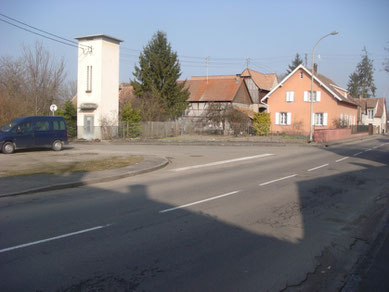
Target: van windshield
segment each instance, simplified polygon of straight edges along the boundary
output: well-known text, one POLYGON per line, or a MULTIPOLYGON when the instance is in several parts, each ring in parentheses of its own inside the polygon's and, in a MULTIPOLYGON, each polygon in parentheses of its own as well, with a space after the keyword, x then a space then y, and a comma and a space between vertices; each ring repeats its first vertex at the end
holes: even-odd
POLYGON ((13 120, 5 124, 0 127, 0 132, 9 132, 14 126, 18 124, 19 120, 18 119, 14 119, 16 120, 13 120))

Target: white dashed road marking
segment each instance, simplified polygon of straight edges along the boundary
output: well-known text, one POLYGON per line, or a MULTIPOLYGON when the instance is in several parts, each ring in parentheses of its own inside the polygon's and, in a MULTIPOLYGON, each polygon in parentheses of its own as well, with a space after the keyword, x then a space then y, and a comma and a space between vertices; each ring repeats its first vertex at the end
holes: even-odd
POLYGON ((329 165, 328 163, 323 165, 322 165, 312 168, 306 171, 310 172, 324 167, 325 167, 329 165))
POLYGON ((262 186, 270 184, 276 182, 290 178, 297 176, 299 174, 295 174, 281 178, 266 182, 260 184, 259 186, 262 186))
POLYGON ((239 191, 235 191, 220 195, 206 199, 183 205, 176 207, 171 208, 159 211, 159 213, 164 213, 184 208, 198 204, 200 204, 209 201, 214 200, 225 197, 233 195, 238 193, 241 191, 237 190, 239 191))
POLYGON ((28 243, 15 246, 3 249, 0 250, 0 253, 6 252, 17 249, 24 248, 30 246, 39 244, 55 240, 80 234, 93 231, 104 228, 108 227, 112 224, 106 224, 108 225, 99 226, 87 229, 58 236, 41 240, 28 243))
POLYGON ((200 165, 197 165, 180 168, 172 169, 171 171, 179 172, 180 171, 184 171, 192 169, 202 168, 211 166, 215 166, 224 164, 242 161, 254 159, 268 157, 268 156, 272 156, 275 154, 262 154, 260 155, 251 156, 247 157, 244 157, 228 160, 214 162, 200 165))

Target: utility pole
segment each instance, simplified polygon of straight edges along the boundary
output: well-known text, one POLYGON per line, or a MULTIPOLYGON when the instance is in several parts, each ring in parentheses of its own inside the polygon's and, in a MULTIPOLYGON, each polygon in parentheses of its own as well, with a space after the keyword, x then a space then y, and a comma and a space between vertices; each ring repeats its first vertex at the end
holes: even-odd
POLYGON ((311 81, 310 100, 310 134, 309 141, 310 143, 313 142, 313 126, 314 122, 313 111, 313 88, 315 71, 314 68, 314 53, 317 46, 321 40, 329 36, 336 35, 339 33, 335 31, 334 31, 330 33, 325 35, 318 40, 315 44, 312 51, 312 62, 311 81))
POLYGON ((249 69, 250 59, 251 58, 247 58, 246 61, 246 65, 247 69, 249 69))
POLYGON ((208 85, 208 77, 209 63, 209 56, 207 56, 206 59, 206 81, 208 85))
POLYGON ((307 67, 308 61, 308 55, 309 54, 305 53, 305 67, 307 67))

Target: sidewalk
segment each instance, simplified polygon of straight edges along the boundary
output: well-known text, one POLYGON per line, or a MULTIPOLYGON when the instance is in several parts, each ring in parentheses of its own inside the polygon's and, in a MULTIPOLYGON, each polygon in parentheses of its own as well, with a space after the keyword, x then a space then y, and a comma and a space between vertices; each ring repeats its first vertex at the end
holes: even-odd
POLYGON ((88 172, 79 172, 66 174, 62 175, 44 174, 26 175, 20 176, 0 177, 0 197, 1 197, 33 193, 52 190, 76 187, 91 184, 111 181, 144 173, 159 169, 165 166, 170 162, 165 158, 150 155, 146 156, 143 156, 144 160, 137 164, 127 167, 109 170, 88 172))

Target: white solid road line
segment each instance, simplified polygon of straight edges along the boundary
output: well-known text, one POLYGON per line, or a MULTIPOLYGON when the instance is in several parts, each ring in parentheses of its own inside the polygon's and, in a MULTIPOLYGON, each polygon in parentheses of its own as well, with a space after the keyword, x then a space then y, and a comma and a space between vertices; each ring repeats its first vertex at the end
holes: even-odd
POLYGON ((283 180, 297 176, 299 174, 295 174, 281 178, 266 182, 260 184, 259 186, 263 186, 269 184, 283 180))
POLYGON ((349 158, 350 157, 343 157, 343 158, 336 160, 336 162, 340 162, 349 158))
POLYGON ((164 213, 172 211, 179 209, 185 208, 190 206, 202 203, 213 200, 225 197, 232 195, 233 195, 240 192, 240 190, 236 191, 235 191, 220 195, 206 199, 191 203, 176 207, 163 210, 159 211, 159 213, 164 213))
POLYGON ((181 168, 172 169, 171 171, 179 172, 180 171, 185 171, 187 170, 201 168, 206 167, 219 165, 236 162, 254 159, 268 157, 268 156, 272 156, 275 154, 263 154, 259 155, 246 157, 243 157, 229 160, 219 161, 205 164, 199 165, 190 166, 181 168))
POLYGON ((7 248, 3 249, 0 250, 0 253, 7 252, 13 250, 22 248, 47 242, 59 239, 76 235, 84 233, 89 232, 100 229, 105 228, 111 225, 112 224, 106 224, 108 225, 99 226, 83 230, 66 234, 50 238, 32 242, 20 245, 7 248))
POLYGON ((363 153, 364 152, 359 152, 357 153, 356 153, 352 156, 357 156, 363 153))
POLYGON ((328 163, 317 167, 316 167, 309 169, 308 172, 312 171, 325 167, 329 165, 328 163))

